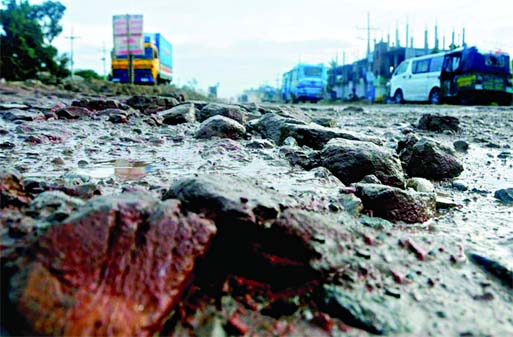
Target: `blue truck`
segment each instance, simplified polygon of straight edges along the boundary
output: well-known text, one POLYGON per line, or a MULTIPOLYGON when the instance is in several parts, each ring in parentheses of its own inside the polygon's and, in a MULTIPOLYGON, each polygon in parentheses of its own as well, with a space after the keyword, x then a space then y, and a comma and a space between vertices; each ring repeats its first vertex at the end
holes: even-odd
MULTIPOLYGON (((171 82, 173 78, 173 49, 172 44, 163 37, 159 32, 155 34, 145 34, 144 39, 144 45, 145 55, 137 55, 133 57, 134 80, 134 84, 166 84, 171 82)), ((111 81, 119 83, 129 83, 129 65, 128 56, 124 55, 116 55, 112 54, 112 68, 111 81)))
POLYGON ((315 103, 323 99, 327 82, 327 68, 322 64, 313 65, 311 64, 297 64, 294 68, 283 75, 281 94, 282 98, 286 103, 290 102, 295 103, 307 101, 315 103))

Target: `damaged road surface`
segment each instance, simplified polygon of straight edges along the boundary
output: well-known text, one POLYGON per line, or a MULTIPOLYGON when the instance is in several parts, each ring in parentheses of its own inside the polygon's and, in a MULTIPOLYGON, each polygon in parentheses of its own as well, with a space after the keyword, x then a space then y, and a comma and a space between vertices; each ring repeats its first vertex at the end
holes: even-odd
POLYGON ((121 96, 105 98, 51 91, 35 92, 18 87, 2 86, 0 90, 0 190, 1 335, 128 336, 451 336, 513 336, 513 206, 510 195, 513 188, 513 108, 404 105, 396 106, 231 105, 154 96, 121 96))

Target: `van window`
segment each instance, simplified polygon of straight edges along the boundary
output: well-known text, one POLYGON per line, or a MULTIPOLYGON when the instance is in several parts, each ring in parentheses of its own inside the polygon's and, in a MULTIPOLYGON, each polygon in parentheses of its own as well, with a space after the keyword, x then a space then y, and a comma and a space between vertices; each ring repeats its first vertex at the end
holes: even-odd
POLYGON ((439 56, 441 57, 436 57, 432 59, 431 60, 429 72, 440 72, 442 67, 443 61, 443 56, 439 56))
POLYGON ((406 72, 409 62, 405 62, 407 61, 403 62, 397 67, 397 68, 394 73, 394 75, 399 75, 405 72, 406 72))
POLYGON ((412 73, 415 74, 423 73, 427 73, 429 70, 430 59, 424 59, 426 60, 422 60, 414 61, 412 65, 413 70, 412 73))

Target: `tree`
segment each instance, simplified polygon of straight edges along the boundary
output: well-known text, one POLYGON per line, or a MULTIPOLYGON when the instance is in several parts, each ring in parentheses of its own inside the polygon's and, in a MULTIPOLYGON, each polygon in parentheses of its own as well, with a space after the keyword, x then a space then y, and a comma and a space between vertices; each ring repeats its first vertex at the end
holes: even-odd
POLYGON ((103 79, 102 76, 101 76, 93 70, 89 69, 85 69, 83 70, 79 70, 75 71, 75 75, 79 76, 85 79, 92 79, 101 80, 103 79))
POLYGON ((46 40, 50 43, 63 31, 62 27, 59 23, 63 16, 66 8, 65 6, 58 2, 52 1, 47 1, 42 4, 33 6, 32 7, 31 19, 35 19, 39 21, 42 27, 43 34, 46 40))
POLYGON ((66 61, 62 58, 58 59, 58 53, 56 48, 50 45, 50 41, 63 29, 58 23, 64 12, 65 7, 59 3, 47 2, 37 6, 31 6, 27 0, 3 0, 4 9, 0 10, 0 22, 5 32, 5 36, 1 36, 2 53, 0 66, 2 71, 2 76, 9 80, 23 80, 35 77, 38 72, 45 71, 57 76, 65 73, 66 61))

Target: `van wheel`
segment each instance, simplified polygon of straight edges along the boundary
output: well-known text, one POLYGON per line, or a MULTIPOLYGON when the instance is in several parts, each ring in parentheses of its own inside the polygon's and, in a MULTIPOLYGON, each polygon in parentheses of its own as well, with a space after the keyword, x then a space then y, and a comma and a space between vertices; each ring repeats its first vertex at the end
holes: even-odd
POLYGON ((440 90, 439 88, 433 88, 430 93, 429 96, 429 103, 432 104, 436 105, 441 103, 440 90))
POLYGON ((404 99, 403 95, 402 90, 400 90, 400 89, 396 91, 394 95, 394 102, 397 104, 402 104, 404 103, 404 99))

